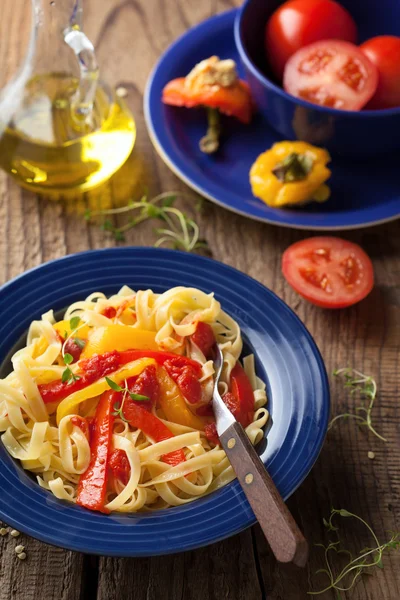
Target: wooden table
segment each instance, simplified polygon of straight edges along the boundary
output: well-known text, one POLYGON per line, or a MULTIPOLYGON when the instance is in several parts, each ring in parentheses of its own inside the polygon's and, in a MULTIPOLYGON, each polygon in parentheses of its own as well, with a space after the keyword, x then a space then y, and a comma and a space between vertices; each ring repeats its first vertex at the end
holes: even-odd
MULTIPOLYGON (((270 226, 247 220, 208 203, 200 221, 202 233, 208 240, 215 258, 242 270, 271 288, 294 309, 310 330, 321 350, 329 373, 340 366, 352 366, 374 376, 380 391, 374 412, 375 425, 387 439, 386 444, 349 422, 342 423, 330 431, 320 457, 308 478, 290 500, 289 505, 311 544, 328 541, 321 519, 329 514, 331 506, 345 508, 362 516, 373 526, 380 539, 385 540, 389 530, 399 530, 400 486, 399 426, 400 302, 400 221, 378 227, 344 234, 346 238, 362 244, 374 261, 377 285, 367 300, 348 310, 330 312, 318 309, 303 301, 287 286, 280 273, 281 254, 288 245, 309 234, 270 226), (375 460, 368 459, 368 450, 375 453, 375 460)), ((0 600, 93 600, 175 600, 181 598, 187 600, 299 600, 307 598, 307 591, 319 589, 322 582, 314 572, 323 566, 322 550, 312 547, 308 568, 301 570, 292 566, 281 566, 274 561, 257 525, 256 526, 233 538, 200 550, 165 557, 136 559, 95 558, 51 547, 22 535, 19 539, 27 548, 27 561, 19 561, 14 554, 15 541, 9 536, 0 539, 0 600)), ((96 46, 104 78, 110 83, 125 87, 129 93, 127 99, 137 119, 138 139, 134 152, 126 167, 94 196, 112 204, 136 195, 141 186, 148 185, 151 193, 178 189, 195 197, 164 165, 152 147, 144 126, 142 100, 147 76, 161 52, 188 28, 215 13, 231 8, 235 4, 227 0, 84 0, 86 30, 96 46)), ((88 197, 63 204, 42 199, 18 188, 12 180, 0 174, 0 278, 3 282, 40 263, 77 251, 115 245, 114 241, 97 227, 88 226, 82 217, 82 208, 88 197)), ((398 600, 400 596, 400 555, 393 553, 384 557, 384 570, 375 569, 373 577, 363 579, 345 598, 355 600, 398 600)), ((332 412, 337 414, 355 406, 342 384, 332 381, 332 412)), ((348 520, 345 537, 350 548, 356 551, 371 543, 364 531, 348 520)), ((128 234, 126 245, 151 245, 154 240, 150 224, 128 234)), ((336 596, 328 591, 320 598, 330 600, 336 596)), ((186 209, 193 209, 189 199, 186 209)))

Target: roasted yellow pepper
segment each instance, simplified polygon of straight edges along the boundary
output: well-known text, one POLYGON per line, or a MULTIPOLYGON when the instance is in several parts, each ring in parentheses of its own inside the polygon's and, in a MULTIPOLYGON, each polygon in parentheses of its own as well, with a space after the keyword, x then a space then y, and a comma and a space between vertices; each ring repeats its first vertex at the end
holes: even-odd
POLYGON ((275 144, 267 151, 259 156, 251 167, 250 174, 250 182, 254 196, 258 197, 268 205, 274 207, 281 207, 287 205, 300 205, 314 200, 322 202, 328 199, 330 195, 329 187, 325 183, 332 173, 326 166, 330 159, 329 153, 325 150, 302 141, 284 141, 275 144))
MULTIPOLYGON (((105 391, 110 389, 105 377, 82 389, 74 392, 61 401, 57 408, 57 425, 65 415, 76 413, 80 404, 88 399, 99 396, 105 391)), ((155 364, 154 359, 143 358, 125 365, 110 375, 110 379, 119 384, 125 380, 140 374, 146 367, 155 364)))
POLYGON ((185 426, 200 430, 204 430, 204 425, 211 420, 209 419, 197 416, 193 414, 187 405, 178 387, 172 379, 168 375, 164 368, 159 367, 157 376, 160 387, 160 393, 159 404, 167 420, 185 426))
POLYGON ((96 354, 101 354, 115 350, 122 351, 132 349, 155 350, 160 350, 155 340, 156 333, 138 329, 125 325, 114 324, 109 326, 95 328, 89 335, 88 342, 81 355, 81 358, 88 358, 96 354))

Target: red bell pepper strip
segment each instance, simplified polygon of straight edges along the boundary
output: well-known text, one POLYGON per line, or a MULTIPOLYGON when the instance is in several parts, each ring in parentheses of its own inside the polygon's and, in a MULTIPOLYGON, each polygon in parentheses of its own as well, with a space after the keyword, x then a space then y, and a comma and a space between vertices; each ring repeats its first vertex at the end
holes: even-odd
MULTIPOLYGON (((231 373, 231 391, 224 394, 222 399, 235 418, 243 427, 247 427, 251 423, 254 412, 254 393, 249 379, 239 361, 233 369, 231 373)), ((208 440, 217 445, 219 441, 215 423, 206 424, 204 431, 208 440)))
POLYGON ((177 355, 177 354, 170 352, 146 350, 137 350, 133 349, 119 352, 121 365, 143 358, 153 358, 159 365, 164 365, 165 361, 179 359, 181 363, 192 367, 199 375, 201 372, 202 366, 198 362, 186 357, 177 355))
MULTIPOLYGON (((167 360, 172 359, 176 359, 178 355, 168 352, 145 350, 135 350, 133 349, 120 352, 114 351, 98 355, 79 361, 79 366, 82 371, 80 378, 70 383, 61 381, 61 379, 45 384, 40 384, 38 387, 44 402, 49 403, 58 402, 64 399, 71 394, 84 388, 101 378, 115 371, 120 367, 130 362, 143 358, 152 358, 162 365, 167 360)), ((185 357, 179 357, 183 363, 191 366, 200 376, 201 370, 201 365, 195 361, 185 357)))
POLYGON ((149 365, 137 376, 132 377, 127 380, 127 387, 129 391, 135 394, 147 397, 150 401, 139 401, 140 405, 146 410, 150 412, 153 406, 158 404, 160 393, 160 387, 157 375, 157 370, 155 365, 149 365))
POLYGON ((240 423, 245 427, 251 423, 254 412, 254 393, 249 379, 240 363, 237 362, 231 373, 231 391, 235 399, 235 406, 238 413, 234 415, 240 423))
POLYGON ((198 321, 197 323, 195 332, 190 336, 191 341, 199 348, 207 359, 210 355, 211 350, 215 343, 215 338, 213 330, 209 324, 204 322, 198 321))
POLYGON ((202 387, 199 378, 201 374, 201 367, 199 363, 196 363, 195 369, 192 365, 187 363, 187 359, 180 356, 175 356, 173 359, 167 359, 164 363, 164 367, 171 378, 178 386, 181 392, 188 402, 192 404, 196 404, 200 402, 202 395, 202 387))
MULTIPOLYGON (((160 419, 130 399, 126 399, 123 409, 123 414, 124 416, 132 427, 140 429, 155 442, 159 442, 174 437, 173 433, 168 428, 160 419)), ((183 450, 177 450, 166 454, 161 457, 162 461, 172 466, 175 466, 185 461, 185 455, 183 450)))
POLYGON ((120 365, 119 356, 119 352, 111 352, 103 355, 96 355, 88 359, 80 361, 79 365, 84 371, 77 380, 71 382, 62 382, 61 379, 45 384, 40 384, 38 387, 44 403, 48 403, 59 402, 71 394, 83 389, 94 382, 118 369, 120 365))
POLYGON ((86 508, 106 513, 110 511, 105 510, 105 501, 107 486, 108 463, 109 459, 111 444, 114 418, 112 414, 115 400, 115 394, 112 390, 103 393, 100 398, 96 411, 95 419, 96 425, 91 445, 91 457, 88 469, 81 476, 78 483, 77 500, 77 504, 86 508))
POLYGON ((111 453, 109 460, 109 471, 112 476, 120 481, 126 486, 128 482, 130 477, 130 466, 129 461, 127 457, 126 452, 120 449, 114 449, 111 453))

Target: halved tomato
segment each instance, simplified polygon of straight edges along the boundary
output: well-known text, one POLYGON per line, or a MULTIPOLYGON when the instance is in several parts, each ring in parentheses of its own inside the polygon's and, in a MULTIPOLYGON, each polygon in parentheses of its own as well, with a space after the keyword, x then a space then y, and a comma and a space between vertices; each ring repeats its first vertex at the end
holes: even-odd
POLYGON ((365 298, 373 288, 374 282, 374 276, 372 262, 368 256, 360 246, 340 238, 332 237, 313 237, 293 244, 284 253, 282 259, 282 268, 283 274, 289 284, 302 296, 314 304, 326 308, 343 308, 354 304, 365 298))
POLYGON ((300 49, 288 60, 285 68, 283 85, 285 90, 290 94, 315 104, 337 109, 358 111, 374 96, 378 83, 378 72, 376 67, 359 48, 348 42, 333 40, 326 40, 314 43, 300 49))

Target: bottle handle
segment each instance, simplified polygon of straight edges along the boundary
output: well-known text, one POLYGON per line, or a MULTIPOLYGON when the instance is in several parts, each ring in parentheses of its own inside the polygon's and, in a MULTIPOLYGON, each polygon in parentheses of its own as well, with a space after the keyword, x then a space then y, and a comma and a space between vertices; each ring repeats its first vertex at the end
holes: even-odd
POLYGON ((72 110, 78 121, 82 121, 86 123, 90 122, 93 111, 93 108, 99 76, 99 69, 93 44, 81 30, 81 17, 82 11, 79 0, 75 6, 69 25, 64 31, 64 40, 68 46, 72 49, 76 56, 78 61, 80 73, 80 84, 72 103, 72 110))

